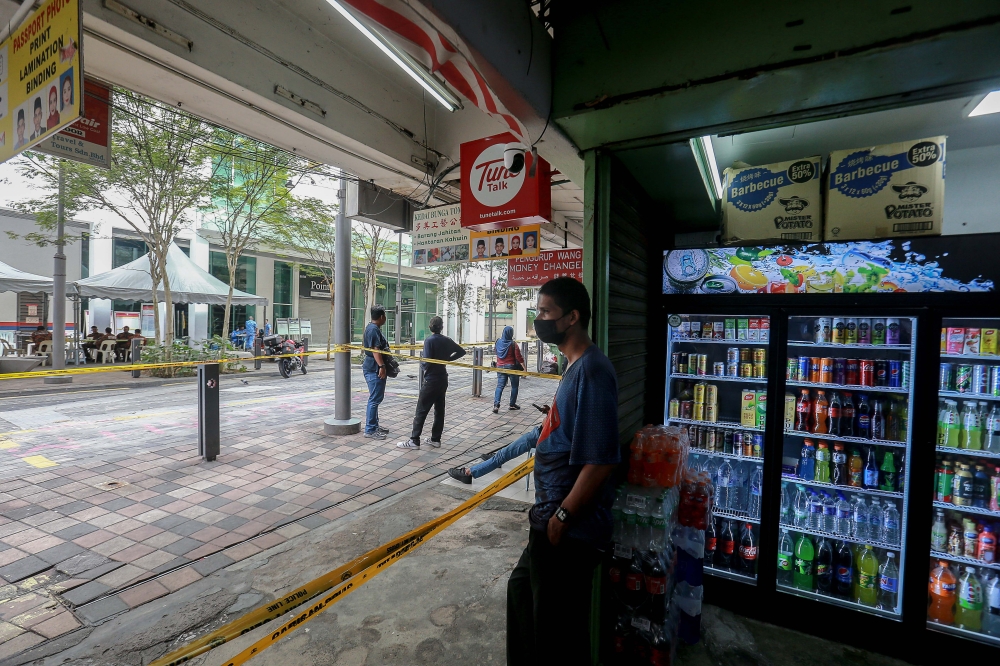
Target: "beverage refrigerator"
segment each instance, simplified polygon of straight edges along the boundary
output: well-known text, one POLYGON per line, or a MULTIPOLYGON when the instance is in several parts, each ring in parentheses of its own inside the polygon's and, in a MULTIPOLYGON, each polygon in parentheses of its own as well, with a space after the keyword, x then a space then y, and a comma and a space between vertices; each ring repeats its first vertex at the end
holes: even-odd
POLYGON ((1000 312, 989 267, 969 258, 1000 255, 1000 234, 895 242, 825 244, 792 248, 788 246, 668 251, 664 259, 663 300, 659 319, 663 374, 663 420, 689 429, 691 462, 714 477, 715 550, 706 535, 705 601, 744 615, 917 662, 939 649, 984 656, 1000 645, 1000 571, 996 556, 1000 519, 1000 352, 996 349, 1000 312), (933 282, 893 280, 926 259, 933 282), (683 282, 670 274, 671 266, 706 274, 683 282), (736 449, 736 433, 752 440, 750 450, 736 449))

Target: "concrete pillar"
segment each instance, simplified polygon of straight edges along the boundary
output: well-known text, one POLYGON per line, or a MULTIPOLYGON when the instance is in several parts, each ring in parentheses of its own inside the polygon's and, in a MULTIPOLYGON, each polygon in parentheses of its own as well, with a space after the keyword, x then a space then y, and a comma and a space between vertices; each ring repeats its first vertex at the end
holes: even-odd
MULTIPOLYGON (((335 221, 335 280, 334 284, 335 302, 333 340, 334 344, 349 344, 351 336, 350 307, 351 275, 351 224, 345 217, 345 182, 342 178, 339 183, 338 198, 338 208, 335 221)), ((350 351, 334 353, 335 365, 335 416, 325 420, 324 431, 327 435, 342 435, 359 433, 361 426, 361 420, 351 416, 351 382, 350 351)))

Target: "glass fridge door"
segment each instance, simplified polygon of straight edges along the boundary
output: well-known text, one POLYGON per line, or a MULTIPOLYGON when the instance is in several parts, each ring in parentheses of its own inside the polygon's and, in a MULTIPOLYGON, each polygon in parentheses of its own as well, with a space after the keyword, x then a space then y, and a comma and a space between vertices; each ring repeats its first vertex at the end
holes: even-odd
POLYGON ((680 314, 668 317, 668 357, 666 402, 664 422, 687 428, 691 446, 692 464, 709 473, 714 482, 713 519, 706 530, 705 571, 710 574, 749 583, 756 583, 762 490, 764 431, 766 405, 766 371, 769 346, 770 320, 765 316, 680 314))
POLYGON ((903 574, 900 544, 905 544, 906 468, 910 455, 915 318, 883 318, 790 316, 789 323, 786 382, 777 577, 777 588, 783 592, 900 620, 903 574))
POLYGON ((1000 357, 998 353, 998 334, 1000 319, 944 318, 941 334, 941 353, 934 506, 930 542, 928 626, 933 629, 1000 646, 1000 569, 996 556, 997 535, 1000 531, 1000 507, 997 500, 1000 487, 1000 357))

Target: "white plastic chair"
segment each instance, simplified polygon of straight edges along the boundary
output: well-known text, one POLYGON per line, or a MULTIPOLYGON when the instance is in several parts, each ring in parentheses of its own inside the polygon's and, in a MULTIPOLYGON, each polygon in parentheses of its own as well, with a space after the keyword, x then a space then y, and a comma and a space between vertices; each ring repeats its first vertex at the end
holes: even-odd
POLYGON ((18 350, 9 342, 5 339, 0 338, 0 346, 2 346, 2 349, 0 349, 0 356, 14 356, 12 357, 20 356, 18 350))
POLYGON ((40 343, 35 354, 37 356, 42 356, 46 357, 42 364, 52 366, 52 341, 46 340, 40 343))
POLYGON ((105 363, 114 363, 115 355, 116 340, 103 340, 97 351, 102 355, 103 361, 105 363))

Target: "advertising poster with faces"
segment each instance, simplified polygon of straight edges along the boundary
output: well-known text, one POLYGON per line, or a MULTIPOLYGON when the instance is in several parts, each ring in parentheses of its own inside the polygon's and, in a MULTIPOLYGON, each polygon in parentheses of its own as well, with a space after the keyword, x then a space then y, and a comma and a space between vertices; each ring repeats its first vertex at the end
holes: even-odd
POLYGON ((452 204, 415 211, 411 236, 413 256, 413 267, 469 261, 469 232, 461 228, 461 204, 452 204))
POLYGON ((538 257, 540 249, 540 225, 535 225, 523 226, 471 233, 469 247, 470 261, 482 261, 506 259, 513 257, 538 257))
POLYGON ((5 161, 79 119, 82 105, 81 93, 82 65, 80 54, 80 0, 46 0, 0 47, 0 163, 5 161))

